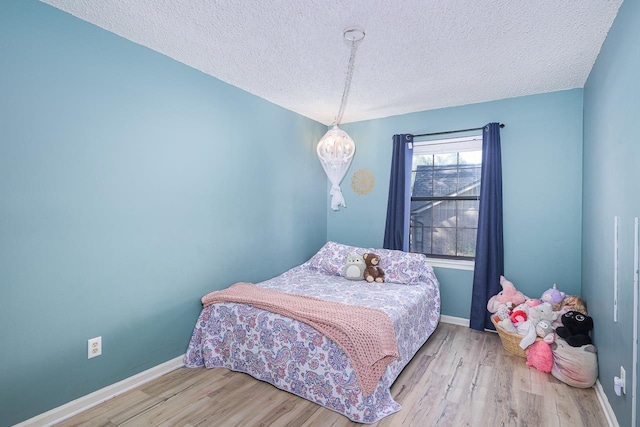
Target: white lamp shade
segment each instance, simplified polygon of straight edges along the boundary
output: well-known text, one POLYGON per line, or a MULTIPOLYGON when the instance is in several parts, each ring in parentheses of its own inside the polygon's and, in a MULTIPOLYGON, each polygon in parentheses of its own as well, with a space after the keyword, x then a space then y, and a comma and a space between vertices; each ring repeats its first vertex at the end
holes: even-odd
POLYGON ((317 146, 317 151, 318 157, 328 178, 332 182, 331 195, 331 206, 332 210, 339 210, 340 206, 347 207, 340 188, 340 184, 346 173, 352 161, 355 151, 355 143, 347 133, 342 130, 335 124, 320 140, 317 146))

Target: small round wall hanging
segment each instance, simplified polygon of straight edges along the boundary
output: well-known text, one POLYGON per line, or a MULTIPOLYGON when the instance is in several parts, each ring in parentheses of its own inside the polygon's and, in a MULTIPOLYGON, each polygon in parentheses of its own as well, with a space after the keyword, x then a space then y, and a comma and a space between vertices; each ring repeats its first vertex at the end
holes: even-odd
POLYGON ((360 195, 364 195, 370 192, 373 188, 375 184, 375 180, 374 176, 372 172, 366 169, 360 169, 355 172, 352 177, 351 182, 351 186, 354 191, 355 192, 360 195))

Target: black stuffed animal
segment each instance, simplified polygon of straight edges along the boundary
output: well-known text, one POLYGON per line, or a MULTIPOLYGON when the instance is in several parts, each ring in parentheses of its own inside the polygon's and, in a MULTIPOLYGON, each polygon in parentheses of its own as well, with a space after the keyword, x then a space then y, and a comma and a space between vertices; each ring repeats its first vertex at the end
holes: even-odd
POLYGON ((592 343, 589 333, 593 328, 593 320, 591 317, 576 311, 568 311, 562 315, 561 320, 563 326, 557 327, 556 330, 556 334, 560 337, 566 340, 569 345, 573 347, 579 347, 592 343))

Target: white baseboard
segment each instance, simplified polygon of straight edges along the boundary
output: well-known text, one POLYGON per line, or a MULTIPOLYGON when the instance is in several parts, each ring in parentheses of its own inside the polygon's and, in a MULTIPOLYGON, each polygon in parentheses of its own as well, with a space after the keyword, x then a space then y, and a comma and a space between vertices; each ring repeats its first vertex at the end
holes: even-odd
POLYGON ((47 427, 53 425, 80 413, 152 380, 183 366, 183 357, 182 355, 111 385, 84 396, 32 418, 15 425, 14 427, 47 427))
POLYGON ((458 317, 443 315, 440 316, 440 321, 444 323, 452 324, 467 327, 469 327, 470 323, 469 319, 462 318, 458 317))
POLYGON ((596 395, 599 401, 608 423, 609 427, 619 427, 619 424, 612 408, 609 403, 608 399, 601 384, 599 380, 596 380, 596 384, 594 386, 596 393, 596 395))

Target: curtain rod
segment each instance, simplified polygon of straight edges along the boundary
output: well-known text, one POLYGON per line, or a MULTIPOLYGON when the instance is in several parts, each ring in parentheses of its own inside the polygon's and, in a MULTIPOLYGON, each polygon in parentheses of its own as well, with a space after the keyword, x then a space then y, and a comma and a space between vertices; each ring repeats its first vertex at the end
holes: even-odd
MULTIPOLYGON (((410 135, 415 138, 419 137, 430 136, 442 135, 449 134, 466 132, 473 131, 481 130, 485 127, 483 125, 483 127, 467 129, 448 131, 439 132, 423 134, 414 135, 410 135)), ((504 128, 506 124, 500 124, 500 128, 504 128)))

